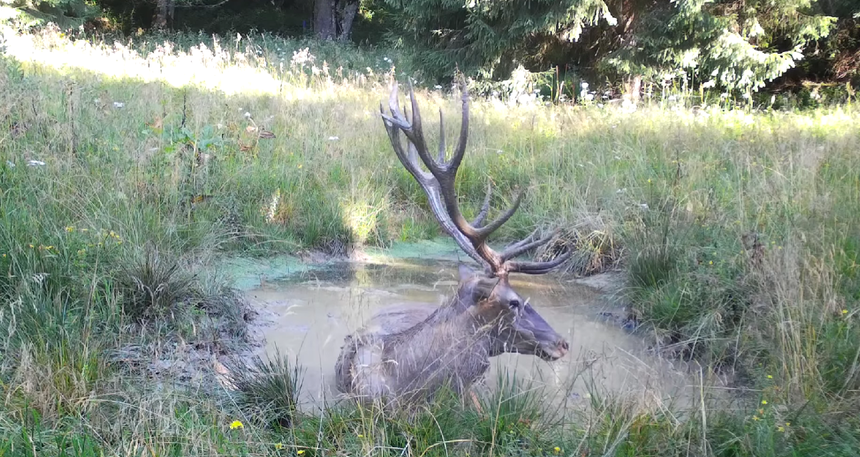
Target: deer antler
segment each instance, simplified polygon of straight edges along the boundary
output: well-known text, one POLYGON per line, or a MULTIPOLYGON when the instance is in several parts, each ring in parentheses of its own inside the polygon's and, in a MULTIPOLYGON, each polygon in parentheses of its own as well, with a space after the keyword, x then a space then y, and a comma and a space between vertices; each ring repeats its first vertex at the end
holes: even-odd
POLYGON ((383 122, 394 150, 400 161, 426 192, 433 214, 445 232, 454 238, 460 248, 489 271, 493 276, 504 277, 511 272, 534 274, 543 274, 564 263, 571 255, 570 251, 549 262, 512 261, 514 257, 548 242, 552 235, 537 239, 537 229, 528 237, 512 244, 499 254, 486 243, 489 236, 511 218, 521 203, 524 192, 519 192, 512 205, 496 219, 486 224, 484 222, 489 210, 491 188, 489 184, 481 210, 472 223, 467 222, 460 211, 455 191, 456 175, 465 153, 469 126, 468 93, 462 80, 462 118, 459 138, 450 160, 446 160, 446 152, 443 116, 440 108, 440 141, 437 161, 431 156, 424 138, 420 111, 410 83, 411 120, 402 113, 398 106, 398 86, 395 80, 389 102, 390 115, 386 114, 381 103, 380 111, 383 122), (407 139, 407 150, 404 151, 400 136, 401 130, 407 139), (429 171, 422 170, 418 158, 429 171))

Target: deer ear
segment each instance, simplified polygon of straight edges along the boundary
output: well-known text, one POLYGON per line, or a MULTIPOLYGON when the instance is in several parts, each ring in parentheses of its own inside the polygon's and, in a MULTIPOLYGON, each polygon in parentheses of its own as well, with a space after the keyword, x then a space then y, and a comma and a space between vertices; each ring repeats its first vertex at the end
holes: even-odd
POLYGON ((466 264, 460 263, 458 268, 459 274, 459 281, 461 282, 466 281, 470 279, 475 275, 475 271, 470 268, 466 264))

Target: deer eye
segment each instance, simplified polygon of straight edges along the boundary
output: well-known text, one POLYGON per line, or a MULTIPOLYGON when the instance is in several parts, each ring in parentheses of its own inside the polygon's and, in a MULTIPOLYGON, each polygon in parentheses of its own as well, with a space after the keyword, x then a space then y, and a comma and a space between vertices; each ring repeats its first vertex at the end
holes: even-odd
POLYGON ((518 300, 512 300, 509 302, 509 306, 512 308, 518 308, 520 305, 520 301, 518 300))

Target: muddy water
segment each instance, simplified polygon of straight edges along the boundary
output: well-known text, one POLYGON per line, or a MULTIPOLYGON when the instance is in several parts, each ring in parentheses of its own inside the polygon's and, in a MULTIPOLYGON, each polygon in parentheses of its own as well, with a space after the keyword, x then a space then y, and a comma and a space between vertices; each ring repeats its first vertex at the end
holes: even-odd
MULTIPOLYGON (((456 287, 456 263, 440 261, 400 261, 393 265, 348 263, 321 270, 300 273, 281 281, 268 282, 246 293, 270 321, 264 331, 266 342, 262 350, 268 357, 279 353, 299 362, 305 368, 302 395, 305 408, 332 402, 340 395, 334 387, 334 365, 345 336, 359 328, 377 311, 385 307, 407 302, 440 306, 456 287)), ((686 370, 649 353, 644 339, 599 316, 607 306, 596 291, 583 285, 544 276, 511 278, 513 284, 522 297, 528 297, 539 313, 570 342, 570 353, 558 361, 549 363, 532 356, 508 354, 493 358, 485 388, 494 388, 500 375, 513 374, 519 382, 527 382, 563 404, 589 404, 596 395, 624 396, 654 406, 669 403, 690 403, 699 389, 699 381, 686 370)))

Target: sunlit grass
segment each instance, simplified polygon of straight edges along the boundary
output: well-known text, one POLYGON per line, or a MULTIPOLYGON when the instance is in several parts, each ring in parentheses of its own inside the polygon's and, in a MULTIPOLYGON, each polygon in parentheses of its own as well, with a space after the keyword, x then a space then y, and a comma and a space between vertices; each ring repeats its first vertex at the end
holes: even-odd
MULTIPOLYGON (((677 411, 670 405, 647 406, 597 394, 588 412, 540 427, 528 425, 544 414, 533 403, 496 401, 511 407, 510 416, 477 417, 474 411, 442 402, 414 421, 338 406, 281 430, 254 425, 224 387, 203 393, 176 387, 155 392, 144 376, 159 353, 182 344, 226 350, 244 341, 244 309, 223 287, 226 279, 211 270, 213 259, 240 254, 266 256, 314 247, 341 254, 345 247, 427 239, 440 235, 419 187, 395 159, 376 110, 387 97, 393 59, 400 79, 402 57, 379 50, 359 50, 266 37, 141 37, 121 43, 74 41, 54 30, 19 36, 4 28, 5 50, 0 77, 0 218, 0 388, 5 397, 0 410, 0 452, 33 454, 33 442, 53 454, 72 453, 236 455, 242 453, 324 455, 323 450, 391 455, 450 452, 540 455, 782 455, 826 448, 832 455, 857 443, 855 410, 858 398, 860 206, 860 113, 840 108, 799 113, 647 106, 636 109, 510 103, 501 99, 473 99, 469 148, 457 185, 469 216, 479 207, 488 178, 495 186, 494 208, 505 208, 516 184, 529 190, 519 213, 499 232, 499 240, 528 234, 534 225, 563 227, 588 250, 619 253, 628 284, 619 298, 639 317, 645 337, 670 353, 736 377, 755 397, 742 409, 677 411)), ((437 108, 445 114, 447 137, 453 139, 459 127, 458 95, 445 89, 418 90, 430 144, 438 139, 437 108)))

